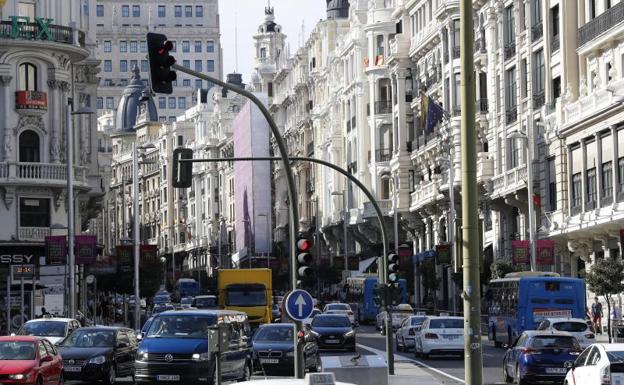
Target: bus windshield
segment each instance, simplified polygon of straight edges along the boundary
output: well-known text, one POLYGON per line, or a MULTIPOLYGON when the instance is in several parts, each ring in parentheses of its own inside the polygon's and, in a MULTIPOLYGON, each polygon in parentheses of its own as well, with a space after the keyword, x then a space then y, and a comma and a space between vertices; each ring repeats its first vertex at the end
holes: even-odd
POLYGON ((267 305, 266 290, 265 286, 261 284, 236 284, 227 286, 226 291, 226 306, 263 306, 267 305))

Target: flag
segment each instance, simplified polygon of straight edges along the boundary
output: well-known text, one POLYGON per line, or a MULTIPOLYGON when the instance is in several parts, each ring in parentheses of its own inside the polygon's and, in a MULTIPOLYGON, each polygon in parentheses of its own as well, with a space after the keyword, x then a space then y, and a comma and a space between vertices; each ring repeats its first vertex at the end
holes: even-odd
MULTIPOLYGON (((428 104, 428 108, 426 116, 426 124, 424 129, 425 133, 432 133, 436 125, 444 118, 445 112, 443 108, 439 104, 432 100, 429 100, 427 104, 428 104)), ((430 98, 427 96, 428 100, 430 98)))
POLYGON ((533 201, 534 205, 538 208, 540 208, 542 207, 541 202, 541 198, 539 194, 535 193, 533 195, 533 201))
POLYGON ((421 92, 421 97, 420 120, 420 127, 425 127, 426 123, 427 115, 428 110, 429 98, 426 94, 421 92))

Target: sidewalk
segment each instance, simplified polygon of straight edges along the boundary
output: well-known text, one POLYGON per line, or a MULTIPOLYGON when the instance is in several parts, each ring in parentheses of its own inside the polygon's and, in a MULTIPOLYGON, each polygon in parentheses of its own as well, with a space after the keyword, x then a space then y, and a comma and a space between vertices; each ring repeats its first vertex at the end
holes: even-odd
POLYGON ((409 361, 405 360, 400 360, 395 363, 395 375, 389 376, 388 385, 411 385, 415 384, 424 385, 439 385, 442 383, 424 369, 409 361))

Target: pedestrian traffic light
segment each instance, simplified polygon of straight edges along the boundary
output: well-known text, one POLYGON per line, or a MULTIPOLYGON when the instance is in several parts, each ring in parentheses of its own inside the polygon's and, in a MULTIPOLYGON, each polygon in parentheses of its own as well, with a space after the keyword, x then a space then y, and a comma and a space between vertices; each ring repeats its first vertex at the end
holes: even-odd
POLYGON ((178 188, 187 188, 191 187, 192 183, 192 162, 180 162, 180 160, 189 159, 193 159, 193 153, 192 149, 186 148, 176 148, 173 152, 172 182, 173 187, 178 188))
POLYGON ((176 80, 177 76, 175 71, 171 70, 171 66, 176 63, 176 59, 168 53, 173 49, 173 43, 167 39, 166 35, 149 32, 147 35, 148 55, 150 67, 150 81, 153 92, 158 93, 171 94, 173 90, 172 86, 172 82, 176 80))
POLYGON ((299 236, 296 243, 297 253, 297 274, 299 279, 303 279, 312 276, 313 270, 310 264, 312 263, 313 257, 311 251, 313 243, 308 237, 304 236, 299 236))
POLYGON ((387 283, 392 284, 397 283, 399 279, 399 255, 392 253, 387 256, 388 267, 387 278, 387 283))

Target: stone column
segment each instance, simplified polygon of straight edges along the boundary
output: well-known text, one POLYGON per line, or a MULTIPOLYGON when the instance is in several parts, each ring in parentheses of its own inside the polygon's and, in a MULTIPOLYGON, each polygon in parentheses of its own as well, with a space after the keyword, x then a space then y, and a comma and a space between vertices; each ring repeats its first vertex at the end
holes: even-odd
MULTIPOLYGON (((14 136, 8 126, 8 114, 3 112, 0 116, 0 129, 4 130, 4 134, 3 147, 2 151, 4 163, 11 160, 12 151, 14 136)), ((0 78, 0 106, 3 106, 4 111, 8 111, 9 99, 9 86, 11 81, 13 77, 9 75, 2 75, 0 78)))
POLYGON ((612 173, 612 177, 613 199, 613 207, 617 202, 618 194, 619 190, 618 181, 619 163, 618 154, 618 141, 617 126, 613 124, 610 128, 612 139, 612 173))
POLYGON ((406 111, 406 81, 407 71, 404 69, 398 69, 395 75, 397 90, 396 95, 397 99, 396 102, 398 113, 398 125, 395 130, 396 138, 398 145, 394 152, 402 153, 406 153, 406 145, 409 136, 407 131, 406 116, 407 116, 406 111))
POLYGON ((69 84, 68 82, 51 79, 47 83, 50 90, 50 99, 49 97, 50 107, 49 109, 50 113, 50 161, 53 163, 60 163, 61 159, 61 144, 62 140, 61 136, 62 129, 65 104, 63 95, 65 91, 69 90, 69 84))
POLYGON ((582 159, 581 180, 581 184, 582 206, 582 213, 585 213, 586 209, 586 201, 587 197, 586 195, 587 189, 586 191, 587 185, 586 187, 587 167, 586 144, 585 140, 581 140, 581 151, 582 159))

